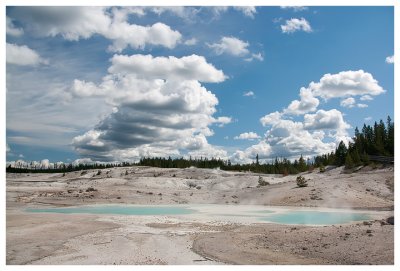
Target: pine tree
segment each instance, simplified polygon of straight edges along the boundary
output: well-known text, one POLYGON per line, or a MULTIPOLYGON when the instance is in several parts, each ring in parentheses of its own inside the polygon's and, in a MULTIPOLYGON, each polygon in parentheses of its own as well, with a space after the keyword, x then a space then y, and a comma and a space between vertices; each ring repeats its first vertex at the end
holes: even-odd
POLYGON ((394 124, 391 120, 390 116, 388 116, 387 119, 387 131, 385 143, 385 149, 389 155, 394 155, 394 124))
POLYGON ((336 165, 341 166, 345 164, 345 161, 347 153, 347 148, 344 142, 342 141, 341 140, 336 150, 335 155, 335 161, 336 165))
POLYGON ((361 163, 361 161, 359 153, 357 149, 356 149, 351 153, 351 157, 353 161, 355 166, 359 166, 361 163))
POLYGON ((298 170, 301 172, 307 171, 307 165, 302 155, 301 154, 298 164, 298 170))
POLYGON ((345 160, 345 167, 346 169, 350 169, 354 167, 354 163, 352 158, 351 157, 350 153, 347 153, 345 160))

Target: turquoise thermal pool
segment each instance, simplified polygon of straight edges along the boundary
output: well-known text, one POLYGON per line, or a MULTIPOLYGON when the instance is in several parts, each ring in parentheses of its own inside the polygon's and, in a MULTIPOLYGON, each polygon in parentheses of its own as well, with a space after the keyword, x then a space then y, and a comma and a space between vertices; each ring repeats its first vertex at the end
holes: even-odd
POLYGON ((146 206, 124 205, 97 205, 95 206, 71 207, 61 208, 26 209, 28 212, 41 213, 53 213, 76 214, 105 214, 128 215, 182 215, 194 213, 196 211, 186 207, 174 206, 146 206))
POLYGON ((312 225, 329 225, 349 223, 357 221, 362 221, 371 219, 371 213, 353 211, 349 210, 327 209, 322 210, 310 208, 306 209, 278 208, 263 206, 249 206, 243 205, 239 206, 217 205, 160 205, 162 206, 122 205, 114 204, 112 205, 98 205, 55 208, 32 208, 26 209, 27 212, 38 213, 86 214, 128 215, 137 216, 183 216, 208 220, 228 220, 232 222, 245 220, 253 223, 258 222, 285 224, 312 225))
POLYGON ((367 220, 371 217, 367 214, 350 212, 338 212, 316 211, 291 211, 269 215, 260 219, 264 221, 282 224, 289 224, 312 225, 328 225, 348 223, 350 222, 367 220))

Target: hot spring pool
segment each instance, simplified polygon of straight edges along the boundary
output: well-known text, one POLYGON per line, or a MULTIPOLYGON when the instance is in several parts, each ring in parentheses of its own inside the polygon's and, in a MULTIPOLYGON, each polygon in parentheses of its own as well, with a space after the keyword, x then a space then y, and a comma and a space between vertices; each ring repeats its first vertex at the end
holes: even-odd
POLYGON ((146 206, 124 205, 98 205, 94 206, 71 207, 61 208, 27 209, 28 212, 41 213, 55 213, 74 214, 78 213, 95 214, 105 214, 128 215, 182 215, 194 213, 196 211, 186 207, 172 206, 146 206))
POLYGON ((370 212, 362 212, 347 210, 306 208, 274 207, 251 205, 215 205, 211 204, 187 205, 124 205, 114 204, 112 205, 96 205, 56 208, 32 208, 26 209, 27 212, 38 213, 88 214, 126 215, 141 216, 178 216, 187 220, 192 219, 198 221, 223 221, 251 223, 258 223, 262 222, 267 223, 310 225, 326 225, 343 224, 358 221, 370 220, 374 215, 370 212))
POLYGON ((282 224, 289 224, 310 225, 308 224, 317 225, 328 225, 350 223, 348 222, 370 220, 370 215, 362 213, 346 212, 341 212, 311 211, 289 211, 287 212, 272 214, 267 216, 260 219, 264 221, 282 224))

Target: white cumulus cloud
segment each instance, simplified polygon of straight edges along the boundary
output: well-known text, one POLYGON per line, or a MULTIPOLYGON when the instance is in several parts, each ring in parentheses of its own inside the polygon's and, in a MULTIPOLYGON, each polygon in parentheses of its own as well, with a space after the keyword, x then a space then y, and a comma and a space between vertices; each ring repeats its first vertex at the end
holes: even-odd
POLYGON ((300 100, 293 101, 284 109, 281 112, 277 111, 267 114, 260 119, 261 124, 268 128, 265 134, 265 139, 258 143, 243 151, 237 151, 231 158, 240 161, 249 161, 253 157, 255 152, 262 151, 269 159, 280 156, 291 158, 297 158, 302 154, 306 156, 313 156, 333 151, 340 141, 347 143, 351 141, 348 131, 351 127, 345 120, 342 113, 338 109, 323 110, 321 109, 317 110, 320 103, 318 98, 320 97, 326 100, 337 98, 341 98, 341 106, 348 107, 356 107, 363 108, 368 106, 365 104, 357 103, 354 96, 361 96, 360 100, 372 100, 373 96, 381 94, 385 92, 372 75, 366 72, 361 70, 357 71, 346 71, 335 74, 325 74, 318 83, 311 82, 308 87, 302 87, 300 90, 300 100), (303 115, 303 121, 294 121, 290 115, 303 115), (309 113, 315 111, 315 113, 309 113))
POLYGON ((283 114, 277 111, 274 112, 269 114, 268 114, 261 118, 260 121, 263 126, 273 125, 280 121, 283 114))
POLYGON ((198 40, 196 38, 192 38, 187 40, 183 43, 186 45, 191 46, 197 44, 198 40))
POLYGON ((217 69, 203 58, 195 55, 178 58, 174 57, 155 57, 148 55, 114 55, 108 70, 109 74, 105 76, 100 84, 76 80, 73 85, 76 96, 96 96, 106 93, 105 98, 115 107, 114 111, 101 120, 95 127, 84 134, 75 137, 72 142, 75 149, 82 157, 87 157, 97 161, 134 160, 144 156, 174 156, 183 155, 202 156, 219 155, 226 157, 225 151, 208 143, 206 137, 214 134, 209 126, 214 125, 221 127, 231 122, 232 118, 223 116, 214 117, 218 100, 215 95, 201 85, 199 81, 212 82, 222 82, 225 78, 223 72, 217 69))
POLYGON ((348 97, 350 98, 343 99, 340 103, 341 106, 343 107, 350 108, 354 107, 356 102, 354 98, 352 97, 348 97))
POLYGON ((377 80, 375 80, 371 74, 362 70, 357 71, 343 71, 339 73, 335 74, 325 74, 318 83, 312 82, 309 84, 308 89, 312 92, 314 97, 321 97, 327 100, 333 98, 340 98, 352 96, 357 96, 370 95, 374 96, 379 95, 386 91, 379 85, 377 80))
POLYGON ((110 50, 120 52, 128 46, 137 49, 143 49, 147 45, 153 45, 162 46, 172 49, 181 41, 182 36, 179 32, 160 22, 155 23, 152 25, 144 26, 128 23, 127 18, 127 14, 132 13, 131 9, 117 8, 110 9, 103 7, 21 7, 10 12, 13 16, 25 24, 26 28, 37 36, 55 36, 60 35, 67 40, 76 41, 89 38, 96 34, 102 35, 114 43, 109 47, 110 50))
POLYGON ((113 74, 134 74, 138 77, 149 79, 164 79, 187 80, 197 80, 203 82, 221 82, 227 78, 222 71, 217 69, 211 64, 206 61, 204 57, 196 55, 185 56, 181 58, 177 58, 173 56, 167 57, 154 57, 151 55, 141 55, 137 54, 132 56, 122 55, 114 55, 111 60, 112 64, 109 68, 108 71, 113 74))
POLYGON ((219 117, 215 119, 214 120, 213 122, 217 124, 219 127, 223 127, 227 124, 231 123, 233 118, 229 117, 221 116, 223 117, 219 117))
POLYGON ((282 33, 293 33, 297 31, 303 31, 309 33, 313 31, 311 26, 308 21, 304 18, 300 18, 300 19, 297 18, 293 18, 289 20, 286 20, 285 24, 281 26, 282 33))
POLYGON ((244 56, 248 54, 249 54, 249 50, 247 48, 249 45, 249 43, 234 37, 222 37, 219 43, 207 44, 208 46, 214 50, 216 54, 220 55, 226 53, 224 54, 229 54, 235 56, 244 56))
POLYGON ((15 44, 6 43, 6 62, 10 64, 18 65, 23 66, 36 66, 42 64, 46 64, 49 62, 48 61, 40 57, 40 56, 37 52, 30 48, 25 45, 20 46, 15 44))
POLYGON ((366 108, 369 106, 366 104, 358 103, 357 106, 359 108, 366 108))
POLYGON ((370 101, 374 99, 369 95, 364 95, 360 97, 360 100, 363 101, 370 101))
POLYGON ((77 80, 75 79, 70 89, 71 93, 75 96, 80 97, 87 97, 102 96, 106 94, 106 89, 97 87, 94 83, 77 80))
POLYGON ((319 110, 314 114, 304 114, 304 128, 308 130, 334 130, 336 133, 345 134, 347 129, 351 126, 344 121, 342 113, 335 109, 327 111, 323 110, 319 110))
POLYGON ((236 162, 251 162, 256 156, 258 153, 260 160, 273 159, 276 157, 285 157, 291 159, 298 159, 302 155, 306 157, 311 157, 316 155, 330 152, 335 148, 336 144, 335 142, 326 143, 323 141, 325 133, 321 130, 306 130, 303 123, 285 119, 278 119, 276 114, 275 119, 272 123, 270 129, 265 134, 265 139, 251 146, 243 151, 237 151, 229 158, 236 162))
POLYGON ((256 133, 254 132, 244 132, 246 133, 242 133, 238 136, 235 136, 234 139, 239 140, 237 139, 249 140, 253 140, 262 138, 256 133))
POLYGON ((304 114, 310 112, 315 111, 319 104, 319 100, 313 96, 313 94, 310 89, 302 88, 301 87, 300 94, 301 99, 292 101, 289 105, 284 111, 285 114, 290 114, 297 115, 304 114))
POLYGON ((386 57, 385 62, 389 64, 393 64, 394 62, 394 55, 386 57))

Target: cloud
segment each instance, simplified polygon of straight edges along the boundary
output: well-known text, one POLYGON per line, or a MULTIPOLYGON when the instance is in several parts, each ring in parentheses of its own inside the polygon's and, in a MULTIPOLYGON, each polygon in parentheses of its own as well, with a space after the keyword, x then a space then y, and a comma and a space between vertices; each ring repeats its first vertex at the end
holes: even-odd
MULTIPOLYGON (((7 115, 7 120, 13 120, 7 122, 7 142, 38 147, 44 147, 65 152, 71 152, 70 142, 72 137, 78 135, 80 131, 86 130, 99 120, 105 114, 111 111, 112 107, 104 101, 104 98, 96 97, 90 99, 74 98, 78 95, 72 95, 68 81, 78 74, 85 74, 79 67, 72 65, 75 70, 71 73, 58 70, 54 67, 56 59, 54 59, 50 65, 42 68, 28 69, 23 66, 11 65, 7 65, 7 115), (20 137, 9 138, 15 135, 20 137)), ((68 64, 72 64, 67 60, 61 60, 57 59, 57 63, 68 64)), ((84 66, 85 62, 80 65, 84 66)))
POLYGON ((319 100, 313 96, 313 94, 310 90, 305 88, 301 88, 300 93, 300 97, 301 97, 300 101, 296 100, 292 101, 289 105, 284 111, 285 114, 289 114, 296 115, 304 114, 310 112, 315 111, 319 104, 319 100))
POLYGON ((173 6, 161 6, 157 7, 143 7, 143 10, 152 12, 160 16, 161 15, 165 13, 169 13, 176 17, 178 17, 190 22, 191 22, 195 19, 196 19, 197 14, 202 10, 199 8, 193 7, 173 6))
POLYGON ((254 60, 255 59, 261 61, 265 60, 264 59, 264 58, 261 53, 257 53, 257 54, 252 53, 251 56, 251 57, 244 59, 245 61, 250 62, 254 60))
POLYGON ((234 6, 233 9, 240 11, 247 17, 254 19, 256 12, 257 14, 256 7, 252 6, 234 6))
POLYGON ((319 110, 314 114, 304 114, 304 129, 309 130, 333 130, 337 133, 342 134, 340 135, 346 134, 346 130, 352 127, 344 121, 342 113, 335 109, 327 111, 323 110, 319 110))
POLYGON ((211 144, 207 144, 207 145, 200 149, 188 152, 187 156, 186 157, 190 156, 193 158, 199 158, 203 157, 214 158, 218 158, 226 160, 228 159, 228 155, 226 151, 223 148, 210 145, 211 144))
POLYGON ((189 46, 193 46, 194 45, 198 43, 196 42, 198 42, 196 38, 192 38, 190 39, 185 41, 184 44, 189 46))
POLYGON ((371 74, 362 70, 356 71, 343 71, 337 74, 326 74, 322 77, 318 83, 312 82, 309 84, 308 89, 312 92, 315 97, 321 97, 327 100, 333 98, 339 98, 353 96, 371 95, 373 96, 380 95, 386 91, 379 85, 377 80, 375 80, 371 74))
POLYGON ((11 149, 7 143, 6 146, 6 153, 11 152, 11 149))
POLYGON ((239 150, 238 150, 234 152, 235 153, 228 158, 235 164, 248 164, 252 162, 252 159, 250 159, 248 154, 243 151, 239 150))
POLYGON ((78 40, 82 38, 86 39, 97 33, 106 33, 112 21, 110 17, 105 14, 105 9, 100 7, 46 7, 19 7, 11 11, 11 15, 25 24, 28 29, 38 36, 52 36, 61 35, 68 40, 78 40))
POLYGON ((192 55, 178 58, 172 56, 168 57, 154 57, 150 55, 138 55, 131 55, 133 56, 121 55, 114 55, 111 60, 112 64, 107 71, 112 74, 120 74, 124 75, 129 74, 134 74, 138 77, 147 79, 151 79, 184 80, 197 80, 203 82, 222 82, 227 78, 221 70, 217 70, 214 66, 206 61, 204 57, 196 55, 192 55))
MULTIPOLYGON (((360 108, 366 107, 368 105, 357 103, 353 96, 360 96, 365 100, 370 100, 372 95, 378 95, 384 93, 384 90, 379 86, 377 81, 368 73, 360 70, 358 71, 346 71, 335 74, 325 74, 318 83, 311 82, 308 87, 302 87, 300 90, 300 100, 293 101, 282 112, 276 111, 263 116, 260 120, 261 124, 269 128, 265 134, 266 138, 265 143, 270 146, 270 156, 294 157, 299 154, 315 155, 329 152, 335 149, 336 144, 342 140, 347 143, 352 140, 346 131, 352 127, 344 121, 343 114, 338 109, 324 110, 319 110, 314 114, 308 113, 317 110, 319 103, 318 96, 326 100, 334 98, 342 98, 341 105, 345 107, 352 107, 356 106, 360 108), (304 122, 295 122, 290 119, 286 119, 288 115, 304 115, 304 122)), ((250 155, 249 149, 240 154, 243 155, 250 155)), ((258 146, 252 146, 253 150, 258 146)))
POLYGON ((233 163, 241 163, 239 164, 252 163, 256 158, 258 154, 258 156, 259 160, 263 161, 264 160, 270 158, 274 155, 271 145, 264 140, 262 140, 256 144, 249 147, 244 150, 245 151, 239 150, 235 151, 229 158, 233 163))
POLYGON ((48 64, 48 61, 41 58, 37 52, 31 49, 25 45, 20 46, 15 44, 6 43, 6 63, 11 64, 23 66, 37 66, 41 64, 48 64))
POLYGON ((222 37, 219 43, 207 44, 207 46, 213 49, 217 55, 225 54, 229 54, 235 56, 244 56, 248 54, 249 54, 249 50, 247 48, 250 44, 234 37, 222 37))
POLYGON ((8 17, 6 17, 6 34, 9 35, 13 36, 18 37, 24 34, 24 32, 22 28, 17 28, 13 23, 12 19, 8 17))
POLYGON ((363 101, 370 101, 374 99, 369 95, 364 95, 360 97, 360 100, 363 101))
POLYGON ((213 6, 211 7, 207 7, 208 10, 211 10, 212 14, 213 12, 214 18, 212 19, 218 19, 221 15, 222 14, 226 12, 231 8, 242 13, 245 16, 254 19, 255 15, 257 12, 257 8, 253 6, 234 6, 230 7, 226 6, 213 6))
POLYGON ((211 17, 206 12, 211 12, 212 19, 217 19, 224 13, 231 9, 237 10, 247 17, 253 18, 257 12, 256 7, 250 6, 235 6, 231 7, 225 6, 209 6, 195 7, 173 6, 160 6, 156 7, 124 7, 123 9, 118 8, 129 14, 133 14, 141 17, 149 13, 153 13, 159 16, 166 14, 172 15, 176 17, 180 18, 190 23, 195 22, 201 18, 200 13, 204 17, 211 17))
POLYGON ((337 98, 341 98, 341 106, 348 107, 356 107, 363 108, 368 106, 366 104, 356 103, 356 99, 352 96, 361 96, 360 100, 371 100, 372 96, 381 94, 385 92, 372 75, 361 70, 357 71, 346 71, 335 74, 325 74, 318 83, 311 82, 308 87, 302 87, 300 90, 300 100, 292 101, 287 108, 283 109, 282 112, 277 111, 267 114, 260 119, 261 124, 269 129, 265 132, 265 139, 243 151, 237 151, 231 158, 240 161, 248 161, 253 157, 255 152, 262 151, 265 155, 265 159, 269 158, 280 157, 297 158, 302 154, 306 156, 313 156, 333 151, 340 141, 347 143, 352 140, 347 132, 351 127, 344 119, 342 112, 336 109, 324 110, 317 110, 320 103, 318 98, 320 97, 326 100, 337 98), (291 115, 304 115, 302 122, 289 119, 291 115), (315 111, 315 113, 308 113, 315 111))
POLYGON ((218 18, 223 13, 227 12, 229 8, 228 6, 212 6, 207 8, 210 10, 211 10, 211 11, 214 15, 214 19, 218 18))
POLYGON ((213 120, 215 121, 212 121, 218 125, 218 127, 223 127, 227 124, 231 123, 233 118, 229 117, 221 116, 223 117, 219 117, 213 120))
POLYGON ((77 97, 87 97, 102 96, 106 94, 106 92, 104 88, 98 88, 94 83, 77 80, 75 79, 70 89, 69 89, 72 94, 77 97))
POLYGON ((277 111, 274 112, 269 114, 268 114, 261 118, 260 121, 263 126, 273 125, 280 121, 283 114, 277 111))
POLYGON ((286 20, 286 22, 283 26, 282 24, 281 27, 282 33, 293 33, 297 31, 303 31, 309 33, 313 31, 308 21, 304 18, 300 18, 300 19, 297 18, 293 18, 289 20, 286 20))
POLYGON ((344 107, 350 108, 354 107, 356 102, 354 98, 350 97, 349 98, 343 99, 340 103, 341 106, 344 107))
POLYGON ((261 137, 255 133, 253 132, 244 132, 246 133, 242 133, 238 136, 235 136, 234 139, 236 140, 240 139, 247 140, 251 140, 260 139, 261 137))
POLYGON ((132 25, 126 22, 116 23, 111 24, 109 30, 103 34, 105 37, 113 41, 113 45, 108 48, 112 51, 120 52, 128 46, 135 49, 144 49, 147 44, 152 45, 156 45, 163 46, 167 48, 172 49, 180 42, 182 36, 178 31, 172 30, 169 26, 162 23, 156 23, 151 26, 146 26, 132 25))
POLYGON ((394 62, 394 55, 386 57, 385 62, 389 64, 393 64, 394 62))
POLYGON ((248 97, 249 97, 253 96, 254 98, 254 94, 255 95, 253 91, 246 91, 248 92, 244 92, 243 95, 243 96, 248 97))
POLYGON ((294 11, 295 12, 303 11, 308 10, 308 7, 302 6, 282 6, 279 8, 284 9, 290 9, 294 11))
POLYGON ((83 95, 106 93, 105 98, 115 107, 114 111, 101 120, 94 128, 81 135, 74 138, 72 144, 77 152, 83 157, 87 157, 97 161, 134 160, 144 156, 174 156, 189 154, 209 157, 212 153, 226 156, 226 152, 221 149, 208 144, 206 137, 212 135, 211 125, 224 126, 233 120, 229 117, 213 117, 218 103, 216 96, 201 85, 199 81, 210 82, 222 82, 226 76, 203 58, 195 55, 178 58, 174 57, 155 57, 148 55, 114 55, 107 74, 99 85, 91 82, 77 83, 73 84, 80 86, 79 92, 83 95))
POLYGON ((161 6, 159 7, 153 7, 147 8, 152 12, 157 14, 160 15, 166 12, 171 12, 171 13, 180 17, 186 17, 185 7, 181 6, 161 6))
POLYGON ((258 153, 260 160, 274 159, 276 157, 284 157, 290 159, 298 159, 302 155, 306 157, 310 157, 332 151, 336 145, 334 142, 325 143, 323 141, 325 134, 323 131, 319 130, 314 131, 305 129, 304 124, 300 122, 295 122, 291 120, 281 119, 276 119, 271 126, 271 128, 265 133, 265 139, 251 146, 243 151, 237 151, 229 158, 235 162, 249 162, 256 157, 258 153))
POLYGON ((271 146, 271 153, 268 158, 277 157, 286 157, 291 158, 298 157, 302 154, 308 156, 313 156, 317 154, 327 153, 334 149, 335 143, 324 143, 322 140, 324 135, 323 131, 316 129, 313 131, 305 129, 304 124, 300 122, 295 122, 291 120, 282 119, 273 125, 270 130, 267 131, 266 136, 268 144, 271 146))
POLYGON ((367 108, 368 106, 369 105, 365 104, 358 103, 357 106, 359 108, 367 108))
POLYGON ((96 163, 96 161, 91 160, 93 159, 87 158, 80 158, 75 160, 71 163, 74 165, 84 164, 88 165, 96 163))
POLYGON ((162 46, 172 49, 180 42, 182 36, 177 30, 172 30, 169 26, 159 22, 149 26, 144 26, 127 23, 127 14, 134 11, 130 9, 118 8, 109 9, 101 7, 19 7, 11 12, 14 17, 24 23, 26 28, 37 36, 52 37, 60 35, 66 40, 75 41, 82 39, 87 39, 96 34, 98 34, 114 42, 109 48, 110 50, 120 52, 128 46, 135 49, 143 49, 147 45, 153 45, 162 46))

